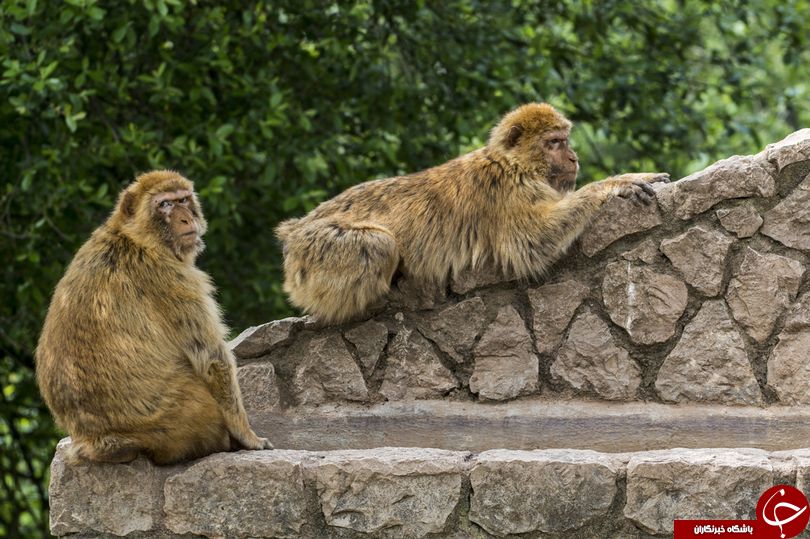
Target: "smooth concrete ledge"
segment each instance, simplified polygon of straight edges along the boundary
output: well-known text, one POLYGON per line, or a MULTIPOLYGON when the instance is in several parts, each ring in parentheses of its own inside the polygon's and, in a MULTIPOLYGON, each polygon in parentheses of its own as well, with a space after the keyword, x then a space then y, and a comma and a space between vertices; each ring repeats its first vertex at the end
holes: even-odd
POLYGON ((613 403, 586 401, 550 401, 534 399, 499 404, 486 404, 467 402, 427 401, 391 402, 377 405, 331 404, 309 409, 296 408, 284 413, 265 413, 252 415, 251 420, 258 433, 270 438, 276 448, 316 450, 361 449, 386 446, 435 448, 478 452, 493 449, 518 449, 522 450, 563 448, 586 449, 609 452, 641 451, 677 447, 693 448, 710 447, 748 447, 769 450, 790 450, 810 445, 810 406, 733 407, 718 405, 668 405, 652 403, 613 403))
POLYGON ((66 464, 63 457, 69 441, 61 442, 51 469, 51 530, 56 536, 89 537, 302 537, 311 538, 396 537, 482 538, 515 536, 528 537, 623 539, 672 536, 674 519, 753 519, 759 495, 774 484, 791 483, 806 492, 810 484, 810 449, 780 452, 751 449, 678 449, 625 453, 604 453, 585 450, 557 449, 529 451, 499 450, 476 453, 430 449, 398 448, 334 451, 266 451, 222 453, 179 466, 157 468, 143 458, 125 465, 66 464))

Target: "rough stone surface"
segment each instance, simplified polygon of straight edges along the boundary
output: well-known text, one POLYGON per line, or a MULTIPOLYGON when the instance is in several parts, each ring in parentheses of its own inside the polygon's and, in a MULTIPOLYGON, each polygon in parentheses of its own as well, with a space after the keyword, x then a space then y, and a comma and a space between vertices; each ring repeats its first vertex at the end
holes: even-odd
POLYGON ((314 479, 326 525, 372 534, 384 531, 399 537, 423 537, 428 534, 442 531, 461 498, 463 476, 469 467, 469 453, 429 449, 413 449, 384 448, 378 449, 333 452, 307 465, 306 474, 314 479))
POLYGON ((781 404, 810 404, 810 362, 807 357, 810 350, 810 331, 798 332, 784 331, 779 335, 778 342, 771 353, 768 363, 768 384, 775 389, 781 404))
POLYGON ((413 328, 401 326, 389 346, 386 370, 380 392, 387 400, 436 398, 444 396, 448 391, 458 387, 458 382, 450 371, 441 362, 428 340, 413 328))
POLYGON ((388 328, 383 324, 374 320, 370 320, 344 333, 345 338, 355 346, 357 351, 358 356, 364 371, 369 374, 373 372, 388 341, 388 328))
POLYGON ((642 453, 631 457, 627 467, 627 499, 623 514, 644 530, 656 534, 672 534, 675 519, 754 519, 757 500, 763 492, 774 484, 774 472, 765 452, 757 450, 697 449, 677 449, 642 453))
POLYGON ((733 233, 739 238, 744 238, 753 236, 763 223, 763 219, 757 211, 751 206, 747 204, 743 204, 732 208, 719 209, 715 212, 722 226, 728 231, 733 233))
POLYGON ((762 234, 770 237, 789 247, 804 250, 810 250, 810 175, 808 175, 795 189, 790 195, 765 214, 762 234))
POLYGON ((803 293, 792 306, 785 319, 784 329, 790 331, 796 332, 810 330, 810 293, 803 293))
POLYGON ((450 285, 453 292, 457 294, 465 294, 473 290, 501 282, 505 279, 494 267, 482 267, 474 270, 467 270, 452 278, 450 285))
POLYGON ((488 327, 474 351, 475 365, 473 373, 469 381, 470 390, 483 399, 498 400, 505 400, 536 391, 539 368, 539 362, 531 347, 531 338, 522 319, 514 307, 508 305, 500 309, 494 322, 488 327))
POLYGON ((533 328, 536 346, 538 353, 551 353, 560 343, 564 332, 578 307, 591 290, 584 284, 577 281, 570 280, 564 282, 545 285, 527 291, 533 312, 533 328))
POLYGON ((810 160, 810 129, 805 128, 793 133, 781 141, 767 146, 765 152, 769 161, 776 163, 778 170, 781 171, 784 167, 798 162, 810 160))
POLYGON ((768 363, 768 384, 775 389, 780 401, 785 404, 810 404, 810 386, 807 382, 810 377, 810 361, 808 361, 808 351, 810 351, 810 293, 805 293, 797 301, 787 315, 784 328, 779 335, 777 344, 772 351, 768 363))
POLYGON ((244 452, 237 454, 220 453, 201 460, 165 481, 165 501, 166 527, 174 533, 191 533, 214 537, 297 537, 301 535, 302 527, 307 521, 305 512, 306 506, 302 465, 293 458, 297 452, 276 451, 244 452))
POLYGON ((617 346, 614 342, 607 324, 594 313, 588 310, 577 317, 572 324, 566 341, 561 348, 557 358, 550 368, 553 377, 563 379, 577 389, 592 388, 601 397, 613 400, 626 400, 634 398, 641 379, 640 370, 637 364, 629 358, 627 351, 617 346))
POLYGON ((677 321, 684 312, 687 302, 688 293, 686 285, 679 279, 672 276, 660 273, 645 265, 638 265, 628 262, 617 261, 609 264, 606 269, 602 285, 602 292, 605 305, 613 322, 625 329, 633 341, 644 344, 651 344, 665 341, 674 335, 677 321))
POLYGON ((810 492, 810 453, 806 450, 798 450, 800 451, 788 452, 788 457, 795 462, 796 468, 796 487, 804 493, 810 492))
POLYGON ((237 358, 252 358, 261 356, 288 342, 294 330, 304 325, 305 319, 291 317, 248 328, 230 342, 229 346, 237 358))
POLYGON ((640 261, 649 264, 653 264, 662 256, 659 250, 657 243, 648 238, 632 249, 624 253, 622 253, 621 258, 629 261, 640 261))
POLYGON ((605 204, 582 235, 580 240, 582 251, 589 257, 599 252, 617 240, 628 235, 647 230, 659 225, 662 221, 657 204, 642 205, 621 197, 612 197, 605 204))
POLYGON ((592 520, 606 516, 617 492, 617 476, 621 463, 607 455, 589 451, 564 450, 526 451, 495 450, 481 453, 470 475, 472 489, 469 518, 490 533, 500 536, 540 531, 549 533, 573 531, 592 520))
POLYGON ((777 319, 796 296, 804 271, 804 265, 796 260, 775 254, 762 254, 748 247, 739 269, 730 281, 726 297, 734 317, 745 329, 750 336, 757 341, 762 342, 770 336, 777 319))
POLYGON ((720 292, 725 269, 726 259, 734 240, 725 235, 695 226, 675 238, 662 241, 660 249, 667 257, 675 268, 680 271, 687 283, 693 286, 702 293, 709 296, 717 296, 720 292))
POLYGON ((307 347, 305 355, 295 369, 292 381, 292 388, 298 404, 318 404, 332 400, 364 401, 369 397, 363 376, 340 335, 332 333, 321 337, 313 338, 307 347))
POLYGON ((57 452, 51 467, 50 498, 50 524, 52 534, 59 535, 87 531, 103 534, 123 536, 132 532, 152 530, 160 516, 160 508, 157 503, 163 479, 158 470, 142 457, 128 464, 88 464, 69 465, 63 460, 70 443, 66 438, 57 446, 57 452))
POLYGON ((246 365, 238 368, 237 373, 238 380, 246 410, 250 413, 259 413, 271 411, 278 409, 280 405, 280 396, 274 367, 270 362, 246 365))
POLYGON ((685 327, 681 339, 665 360, 659 371, 655 386, 662 398, 667 401, 721 402, 727 404, 757 404, 761 402, 761 393, 748 359, 743 338, 730 318, 725 303, 721 300, 707 301, 689 324, 685 327))
POLYGON ((657 196, 659 203, 667 214, 672 214, 683 221, 707 210, 722 200, 751 197, 770 197, 776 194, 775 182, 766 159, 755 156, 734 156, 718 162, 701 171, 675 182, 657 187, 657 196))
POLYGON ((388 300, 392 305, 410 310, 433 309, 442 303, 446 298, 446 287, 435 283, 431 283, 417 280, 406 277, 401 277, 397 281, 388 294, 388 300))
POLYGON ((420 329, 447 354, 456 362, 461 363, 465 361, 465 355, 470 353, 475 340, 483 329, 486 322, 486 308, 483 301, 479 296, 459 302, 426 317, 420 325, 420 329))

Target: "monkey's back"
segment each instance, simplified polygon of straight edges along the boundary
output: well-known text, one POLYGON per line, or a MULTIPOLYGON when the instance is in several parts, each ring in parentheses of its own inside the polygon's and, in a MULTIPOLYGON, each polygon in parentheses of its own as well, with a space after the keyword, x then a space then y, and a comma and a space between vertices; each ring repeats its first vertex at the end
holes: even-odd
POLYGON ((408 175, 369 181, 354 186, 321 204, 304 217, 283 222, 278 228, 278 234, 289 250, 296 242, 305 243, 307 239, 296 236, 296 232, 303 230, 312 223, 327 220, 350 223, 366 222, 385 227, 396 239, 404 268, 409 273, 424 279, 432 279, 463 270, 491 251, 492 236, 489 221, 495 216, 492 210, 500 205, 498 198, 507 195, 508 186, 498 184, 498 180, 502 175, 501 165, 488 157, 485 149, 480 149, 423 171, 408 175))
POLYGON ((219 321, 209 319, 210 286, 202 273, 167 260, 159 260, 124 237, 108 233, 102 228, 80 249, 56 288, 37 349, 37 378, 44 398, 59 423, 73 435, 120 429, 140 428, 161 422, 161 417, 169 411, 165 404, 178 401, 176 393, 202 391, 205 387, 194 372, 185 352, 192 343, 177 339, 163 328, 177 328, 177 335, 224 331, 219 321), (168 287, 167 283, 180 281, 184 285, 168 287), (170 279, 162 272, 173 272, 170 279))

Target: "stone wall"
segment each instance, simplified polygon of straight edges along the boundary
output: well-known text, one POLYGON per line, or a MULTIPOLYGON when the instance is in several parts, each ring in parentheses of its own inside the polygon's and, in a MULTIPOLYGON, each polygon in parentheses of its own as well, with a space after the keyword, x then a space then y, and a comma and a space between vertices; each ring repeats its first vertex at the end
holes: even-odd
POLYGON ((443 290, 425 289, 405 280, 398 281, 388 303, 370 317, 338 327, 320 327, 308 317, 283 319, 245 330, 231 344, 239 363, 239 377, 248 413, 258 433, 276 442, 277 450, 219 454, 182 465, 158 468, 142 458, 128 465, 66 465, 62 456, 70 440, 62 441, 52 465, 51 524, 54 535, 156 537, 471 537, 632 538, 672 536, 674 518, 752 518, 758 496, 773 484, 788 483, 810 493, 810 449, 805 449, 810 415, 810 276, 805 269, 810 255, 810 129, 804 129, 752 156, 728 158, 677 182, 657 186, 657 202, 645 207, 619 198, 608 203, 570 253, 540 282, 501 282, 489 271, 465 275, 443 290))
POLYGON ((524 537, 621 539, 672 536, 674 518, 754 519, 756 500, 770 486, 787 482, 810 492, 810 451, 768 452, 755 449, 687 449, 614 454, 583 450, 487 451, 476 455, 461 451, 397 448, 319 452, 281 450, 217 454, 184 466, 156 468, 142 458, 128 465, 82 465, 68 468, 60 458, 68 442, 62 442, 52 469, 51 504, 53 534, 86 538, 103 536, 160 537, 196 536, 217 537, 395 538, 438 537, 453 539, 516 536, 524 537))

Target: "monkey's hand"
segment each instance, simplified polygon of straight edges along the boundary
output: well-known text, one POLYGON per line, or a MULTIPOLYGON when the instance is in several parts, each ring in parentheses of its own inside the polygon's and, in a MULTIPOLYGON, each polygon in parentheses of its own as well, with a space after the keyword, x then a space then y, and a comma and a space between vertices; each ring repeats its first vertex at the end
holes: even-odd
POLYGON ((606 181, 616 181, 618 184, 614 192, 618 196, 624 198, 629 198, 641 202, 645 204, 649 204, 655 196, 655 191, 650 184, 662 182, 667 183, 670 179, 669 173, 630 173, 610 178, 606 181))

